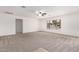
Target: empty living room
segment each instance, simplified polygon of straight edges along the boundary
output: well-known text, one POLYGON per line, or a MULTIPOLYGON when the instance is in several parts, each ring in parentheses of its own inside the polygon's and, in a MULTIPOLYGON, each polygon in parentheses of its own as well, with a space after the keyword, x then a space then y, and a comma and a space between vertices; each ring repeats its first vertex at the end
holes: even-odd
POLYGON ((79 6, 0 6, 0 52, 79 52, 79 6))

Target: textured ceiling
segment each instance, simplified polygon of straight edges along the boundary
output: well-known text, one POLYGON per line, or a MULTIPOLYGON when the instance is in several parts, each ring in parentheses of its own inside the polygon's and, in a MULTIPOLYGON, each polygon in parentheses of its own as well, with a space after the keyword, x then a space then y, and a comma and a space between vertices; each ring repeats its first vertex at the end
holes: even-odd
POLYGON ((8 12, 12 12, 14 15, 26 17, 40 17, 38 16, 37 16, 35 12, 37 11, 44 10, 47 12, 47 16, 45 17, 53 16, 62 15, 67 13, 76 12, 74 11, 79 11, 79 7, 77 6, 27 6, 24 8, 23 8, 20 6, 0 6, 0 13, 8 12))

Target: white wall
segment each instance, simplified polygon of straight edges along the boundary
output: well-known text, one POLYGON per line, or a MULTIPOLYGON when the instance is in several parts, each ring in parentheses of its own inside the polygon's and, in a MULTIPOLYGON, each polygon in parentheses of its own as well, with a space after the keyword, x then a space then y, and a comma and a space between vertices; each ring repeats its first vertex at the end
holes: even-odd
POLYGON ((52 17, 50 18, 40 19, 40 25, 41 23, 40 30, 42 31, 46 31, 58 33, 70 35, 77 36, 79 36, 79 12, 75 12, 77 13, 73 13, 65 15, 64 15, 61 17, 60 17, 62 21, 60 22, 62 23, 61 26, 62 28, 58 30, 49 30, 45 27, 48 26, 46 24, 46 20, 52 20, 53 18, 52 17))
POLYGON ((78 13, 74 13, 70 15, 63 16, 62 21, 62 31, 60 32, 67 34, 77 36, 79 36, 79 11, 78 13))
POLYGON ((39 25, 39 21, 37 19, 33 18, 24 18, 23 21, 23 33, 32 32, 40 30, 38 29, 39 25))
POLYGON ((5 14, 0 14, 0 36, 6 35, 10 35, 15 34, 15 20, 14 16, 9 15, 5 14))
POLYGON ((11 35, 16 34, 16 19, 23 19, 23 33, 32 32, 39 31, 39 21, 37 19, 33 18, 22 17, 16 16, 5 14, 0 14, 0 36, 11 35))

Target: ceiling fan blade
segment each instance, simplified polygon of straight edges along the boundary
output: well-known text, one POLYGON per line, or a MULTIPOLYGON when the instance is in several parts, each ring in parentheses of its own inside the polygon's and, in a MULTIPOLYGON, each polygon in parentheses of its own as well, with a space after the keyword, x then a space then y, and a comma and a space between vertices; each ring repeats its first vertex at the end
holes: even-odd
POLYGON ((12 14, 14 13, 10 12, 9 13, 8 11, 3 13, 7 14, 12 14))

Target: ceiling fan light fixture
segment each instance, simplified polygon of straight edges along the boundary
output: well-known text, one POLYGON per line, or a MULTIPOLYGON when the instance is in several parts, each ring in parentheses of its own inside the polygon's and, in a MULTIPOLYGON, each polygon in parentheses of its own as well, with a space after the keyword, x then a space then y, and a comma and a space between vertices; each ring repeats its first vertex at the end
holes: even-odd
POLYGON ((39 16, 45 16, 47 13, 46 12, 41 10, 42 11, 36 11, 36 14, 39 16))

